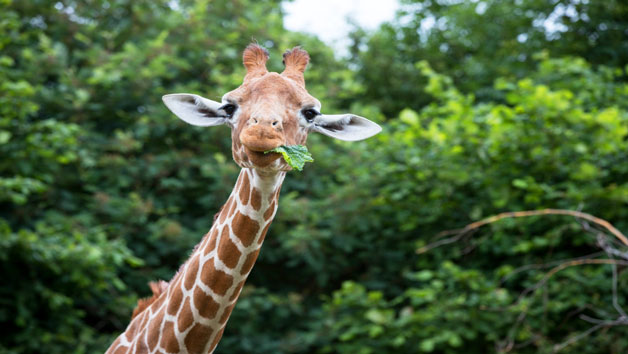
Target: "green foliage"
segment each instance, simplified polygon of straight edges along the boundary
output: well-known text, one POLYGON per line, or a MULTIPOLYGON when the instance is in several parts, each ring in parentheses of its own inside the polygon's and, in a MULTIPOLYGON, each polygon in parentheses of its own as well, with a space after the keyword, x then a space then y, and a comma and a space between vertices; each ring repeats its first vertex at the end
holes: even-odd
POLYGON ((185 91, 194 92, 215 98, 238 86, 245 71, 239 63, 242 49, 254 38, 270 49, 274 61, 268 65, 275 70, 281 69, 281 51, 298 44, 307 47, 314 62, 309 73, 317 78, 311 90, 335 103, 352 96, 350 90, 344 90, 348 70, 333 60, 333 52, 313 37, 283 31, 279 1, 112 1, 91 1, 0 1, 0 214, 3 230, 0 267, 7 278, 2 288, 2 329, 0 351, 37 352, 45 346, 47 352, 98 352, 107 347, 109 340, 127 326, 134 301, 150 292, 146 283, 157 278, 169 279, 209 226, 212 214, 221 206, 233 185, 238 168, 231 161, 229 134, 223 129, 196 131, 172 119, 160 100, 162 94, 185 91), (74 262, 86 249, 97 256, 74 262), (335 72, 330 78, 324 74, 328 67, 335 72))
MULTIPOLYGON (((182 124, 169 113, 159 98, 166 93, 195 92, 214 99, 238 86, 243 76, 239 52, 254 38, 271 51, 270 70, 281 70, 281 51, 301 43, 313 58, 306 74, 309 92, 322 101, 327 112, 349 111, 382 123, 385 131, 365 142, 343 143, 313 133, 308 142, 316 163, 285 180, 279 211, 217 351, 225 353, 258 353, 483 352, 514 341, 517 352, 542 352, 592 327, 577 315, 608 319, 618 314, 612 302, 610 265, 583 265, 562 270, 519 302, 521 291, 537 283, 551 267, 540 264, 589 255, 596 249, 596 239, 571 218, 555 216, 503 221, 486 227, 459 242, 418 255, 415 250, 431 242, 434 235, 499 212, 550 207, 582 210, 608 220, 621 230, 628 230, 628 94, 625 42, 617 35, 625 22, 625 6, 620 1, 522 1, 447 2, 435 1, 409 2, 398 20, 369 35, 356 31, 354 56, 349 63, 334 58, 333 50, 311 36, 284 31, 279 1, 136 0, 48 1, 4 1, 0 1, 0 261, 4 281, 0 289, 0 352, 101 353, 128 323, 135 300, 149 294, 148 280, 169 279, 210 226, 212 216, 227 198, 237 175, 227 128, 196 129, 182 124), (579 19, 556 18, 566 29, 552 35, 537 25, 559 6, 574 6, 579 19), (441 18, 429 32, 420 30, 420 22, 431 16, 441 18)), ((598 331, 564 349, 576 353, 623 352, 628 346, 623 325, 598 331)), ((619 268, 618 304, 627 309, 628 275, 619 268)))
POLYGON ((4 220, 0 225, 0 261, 2 265, 4 286, 0 288, 1 307, 0 322, 11 324, 13 338, 3 334, 0 349, 15 352, 38 352, 44 345, 50 353, 64 353, 69 348, 78 353, 89 353, 100 350, 113 338, 110 333, 100 333, 98 322, 111 320, 127 311, 119 311, 133 303, 129 296, 113 297, 108 293, 127 290, 125 283, 118 277, 117 270, 126 265, 137 266, 142 264, 141 260, 132 256, 126 246, 118 240, 110 241, 101 228, 90 228, 79 220, 73 221, 51 212, 33 226, 32 230, 22 229, 14 232, 4 220), (84 322, 95 323, 88 327, 84 322))
POLYGON ((357 76, 364 86, 365 102, 375 102, 386 114, 393 116, 406 107, 418 110, 430 102, 430 98, 422 93, 426 80, 412 65, 419 59, 428 61, 436 70, 449 76, 464 93, 472 93, 482 101, 498 100, 500 96, 492 86, 494 80, 500 77, 523 78, 535 68, 534 54, 545 51, 553 57, 578 56, 595 65, 607 65, 621 68, 628 64, 628 47, 625 30, 628 26, 628 5, 622 0, 596 1, 564 0, 555 1, 537 0, 492 0, 470 1, 418 0, 402 0, 403 5, 395 20, 382 26, 373 36, 366 36, 358 30, 353 36, 353 54, 360 69, 357 76))
MULTIPOLYGON (((590 328, 589 322, 567 318, 576 311, 594 316, 619 317, 611 301, 610 266, 588 266, 564 271, 520 302, 515 301, 524 289, 539 281, 548 268, 534 268, 524 273, 513 272, 519 267, 592 254, 596 243, 594 235, 583 233, 578 225, 558 217, 498 223, 460 244, 416 256, 410 249, 423 246, 441 230, 455 228, 501 211, 549 208, 582 209, 612 221, 621 229, 627 229, 628 170, 623 162, 628 146, 628 85, 614 80, 625 78, 626 73, 605 69, 594 71, 580 59, 546 59, 524 80, 497 79, 496 88, 507 100, 503 103, 476 103, 473 95, 464 95, 452 85, 452 80, 433 71, 425 61, 415 65, 426 78, 426 90, 435 100, 419 112, 404 109, 397 120, 387 125, 388 131, 367 143, 359 163, 371 167, 369 179, 342 188, 343 197, 360 194, 360 207, 335 204, 337 220, 325 220, 324 224, 335 225, 334 237, 360 240, 346 255, 360 271, 359 282, 347 281, 325 301, 325 328, 320 332, 327 341, 322 351, 354 353, 387 352, 461 352, 483 352, 486 348, 503 346, 510 339, 519 344, 528 342, 517 352, 551 352, 552 346, 590 328), (359 210, 360 218, 346 219, 346 215, 359 210), (546 75, 551 70, 553 79, 546 75), (599 94, 608 91, 614 95, 599 94)), ((623 328, 614 328, 565 349, 576 353, 620 350, 628 347, 623 328)), ((343 251, 336 247, 323 257, 326 261, 343 251)), ((622 272, 619 289, 628 284, 628 277, 622 272)), ((338 268, 335 264, 320 272, 329 273, 338 268)))
POLYGON ((266 154, 273 152, 281 154, 283 158, 292 168, 297 170, 301 172, 306 162, 312 162, 314 161, 311 155, 308 151, 306 146, 300 145, 293 145, 289 146, 283 145, 268 151, 263 152, 266 154))

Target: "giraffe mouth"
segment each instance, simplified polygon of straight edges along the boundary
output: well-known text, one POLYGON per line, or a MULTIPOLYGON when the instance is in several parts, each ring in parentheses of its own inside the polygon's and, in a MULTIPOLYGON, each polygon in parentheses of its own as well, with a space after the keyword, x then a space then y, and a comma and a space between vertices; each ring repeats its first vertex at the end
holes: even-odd
POLYGON ((251 162, 256 166, 261 167, 267 167, 281 157, 281 154, 272 152, 273 153, 264 153, 265 150, 260 150, 252 149, 244 145, 244 149, 246 154, 251 162))
POLYGON ((240 135, 240 140, 244 148, 245 153, 252 164, 257 167, 267 167, 276 161, 282 155, 277 153, 263 153, 284 144, 284 140, 283 136, 273 129, 266 127, 261 127, 257 126, 244 129, 240 135))

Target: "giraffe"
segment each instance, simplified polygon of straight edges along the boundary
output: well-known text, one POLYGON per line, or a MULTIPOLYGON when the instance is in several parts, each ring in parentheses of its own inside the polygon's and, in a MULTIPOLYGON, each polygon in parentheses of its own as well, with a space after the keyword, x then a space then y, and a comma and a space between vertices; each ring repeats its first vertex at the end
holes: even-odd
POLYGON ((277 210, 281 185, 290 166, 276 153, 263 153, 281 145, 305 144, 309 132, 317 132, 346 141, 362 140, 381 132, 380 126, 365 118, 351 114, 325 115, 320 113, 321 103, 305 90, 304 73, 310 59, 308 53, 299 47, 286 51, 283 56, 284 69, 282 73, 268 72, 266 65, 269 56, 267 50, 256 44, 251 44, 243 51, 243 62, 246 72, 242 85, 223 96, 221 103, 193 94, 170 94, 163 97, 164 104, 181 120, 195 126, 229 125, 232 133, 232 153, 234 161, 242 168, 234 188, 226 202, 215 216, 211 228, 170 282, 160 281, 149 284, 154 296, 139 301, 128 328, 111 345, 106 353, 212 353, 217 345, 247 277, 256 261, 266 234, 277 210))

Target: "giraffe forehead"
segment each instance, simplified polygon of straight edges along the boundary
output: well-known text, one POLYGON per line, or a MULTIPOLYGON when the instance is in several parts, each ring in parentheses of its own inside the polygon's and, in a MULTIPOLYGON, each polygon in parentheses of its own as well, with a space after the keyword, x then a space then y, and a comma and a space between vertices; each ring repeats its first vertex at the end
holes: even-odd
POLYGON ((317 105, 317 100, 313 97, 303 88, 290 79, 282 76, 277 73, 271 72, 245 83, 237 89, 228 94, 229 98, 235 99, 241 106, 253 109, 265 109, 280 108, 282 109, 299 108, 306 105, 317 105))

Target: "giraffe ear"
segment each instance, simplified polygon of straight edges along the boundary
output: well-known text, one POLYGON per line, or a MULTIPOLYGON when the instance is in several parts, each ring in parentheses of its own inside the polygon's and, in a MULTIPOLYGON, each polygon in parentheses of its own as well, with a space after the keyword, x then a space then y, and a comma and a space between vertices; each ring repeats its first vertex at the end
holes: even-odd
POLYGON ((316 116, 311 129, 322 134, 342 140, 347 141, 356 141, 365 139, 373 136, 380 132, 382 129, 379 125, 365 118, 351 114, 342 114, 340 115, 320 115, 316 116))
POLYGON ((169 94, 162 97, 164 103, 177 117, 191 125, 200 126, 214 126, 224 124, 228 122, 228 116, 226 112, 221 109, 222 104, 202 97, 194 94, 188 94, 182 93, 180 94, 169 94))

